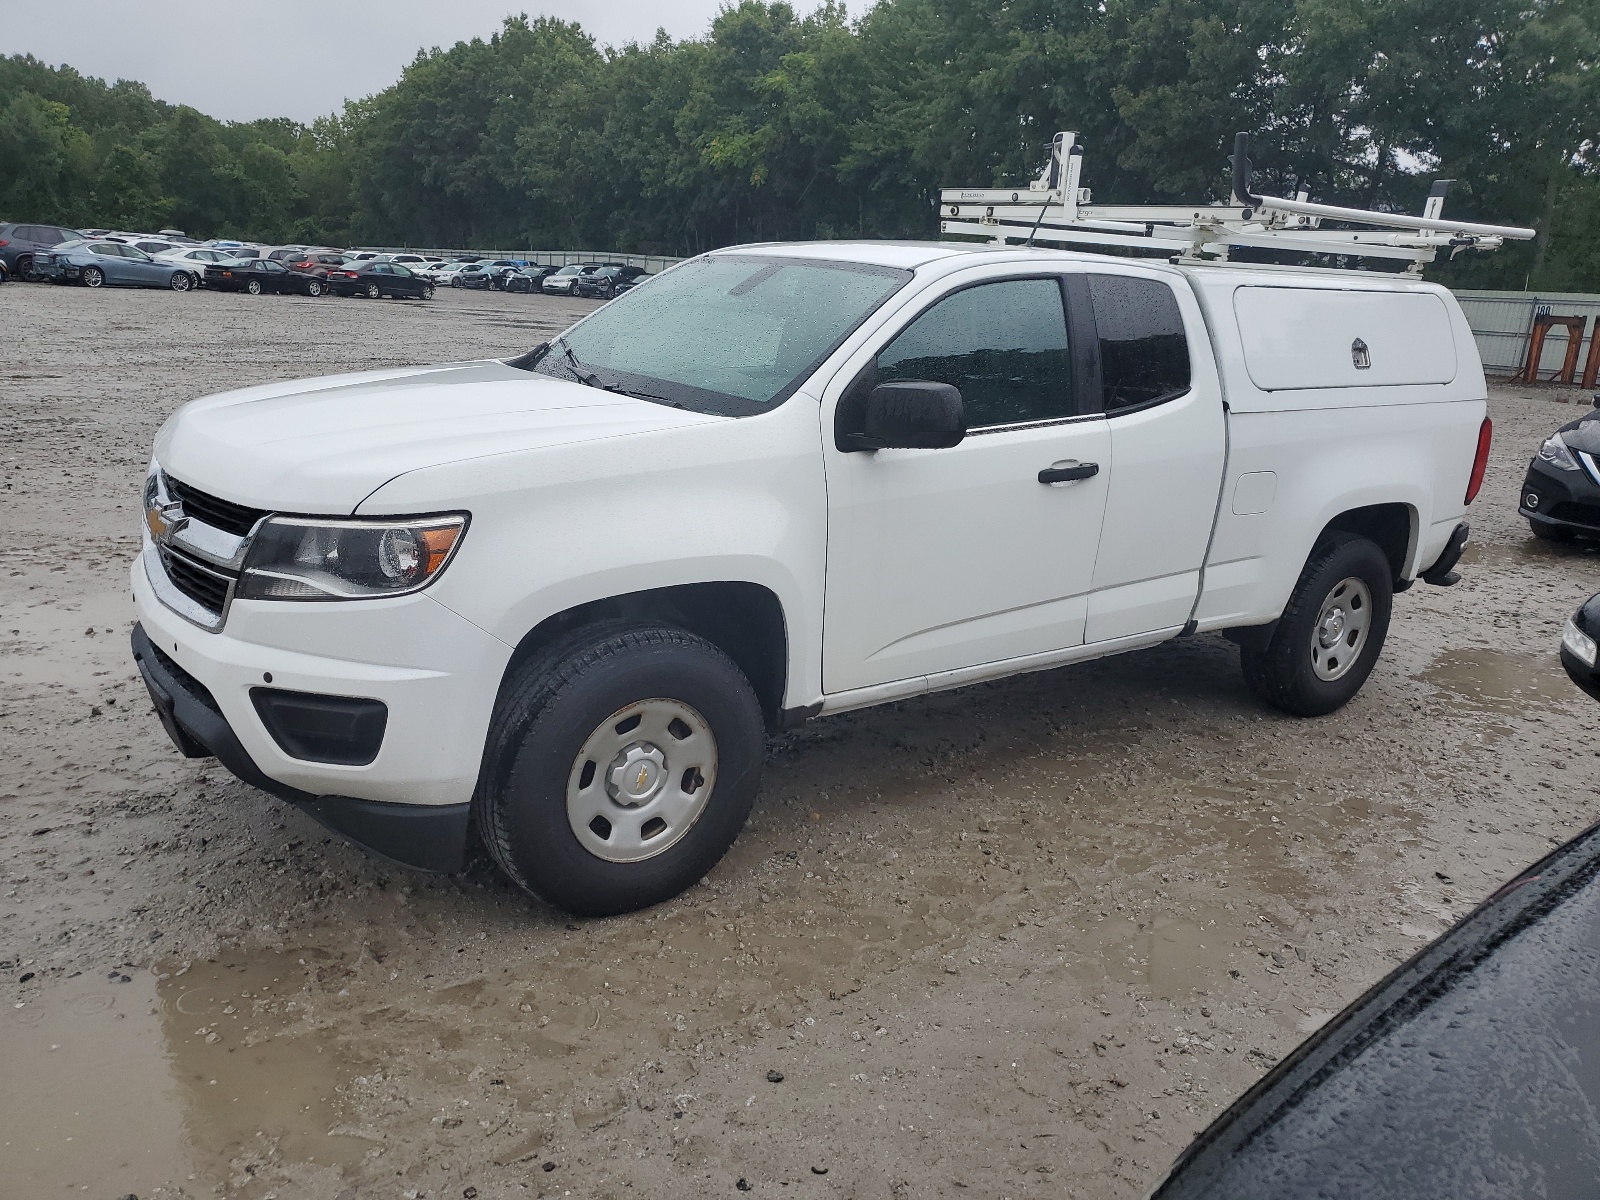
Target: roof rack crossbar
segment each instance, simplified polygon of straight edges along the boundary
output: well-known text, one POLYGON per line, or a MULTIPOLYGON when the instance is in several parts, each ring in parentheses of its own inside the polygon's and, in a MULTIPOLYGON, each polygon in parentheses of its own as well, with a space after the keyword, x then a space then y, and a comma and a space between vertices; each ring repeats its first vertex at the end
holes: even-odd
POLYGON ((940 195, 942 233, 983 238, 993 243, 1112 245, 1177 256, 1185 261, 1226 260, 1228 246, 1408 261, 1414 273, 1444 249, 1452 256, 1466 250, 1492 251, 1507 241, 1534 238, 1534 229, 1446 219, 1442 212, 1450 180, 1435 180, 1421 216, 1315 203, 1303 192, 1293 199, 1253 194, 1247 133, 1236 134, 1232 161, 1234 194, 1230 203, 1193 205, 1093 205, 1089 190, 1079 186, 1084 150, 1075 132, 1066 131, 1052 138, 1050 160, 1038 179, 1021 188, 944 189, 940 195), (1324 220, 1362 227, 1357 229, 1322 229, 1324 220))

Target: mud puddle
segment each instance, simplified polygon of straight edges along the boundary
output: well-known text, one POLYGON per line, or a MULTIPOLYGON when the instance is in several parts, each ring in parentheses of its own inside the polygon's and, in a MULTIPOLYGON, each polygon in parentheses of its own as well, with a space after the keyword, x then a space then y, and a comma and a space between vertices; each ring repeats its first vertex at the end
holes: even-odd
POLYGON ((1441 690, 1443 704, 1458 711, 1487 712, 1515 717, 1533 713, 1543 713, 1572 699, 1573 690, 1553 652, 1544 656, 1487 648, 1465 648, 1443 651, 1417 677, 1441 690))
POLYGON ((362 1159, 372 1142, 337 1131, 345 1118, 343 1095, 354 1072, 304 1010, 307 957, 294 953, 257 952, 198 964, 169 964, 154 971, 128 968, 47 985, 0 1013, 0 1060, 6 1063, 7 1084, 0 1096, 0 1195, 8 1197, 66 1190, 102 1195, 151 1194, 163 1188, 230 1186, 250 1195, 252 1158, 340 1169, 362 1159))

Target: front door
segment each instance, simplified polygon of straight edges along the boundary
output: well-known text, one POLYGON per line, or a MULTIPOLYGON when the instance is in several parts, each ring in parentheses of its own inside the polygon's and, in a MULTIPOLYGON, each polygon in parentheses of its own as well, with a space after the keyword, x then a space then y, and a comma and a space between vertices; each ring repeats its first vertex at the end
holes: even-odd
POLYGON ((969 433, 959 445, 947 449, 844 452, 833 443, 831 406, 824 405, 829 520, 823 667, 825 692, 835 693, 1080 645, 1110 473, 1110 436, 1103 416, 1081 414, 1060 278, 992 278, 949 293, 901 328, 842 394, 885 380, 918 379, 954 384, 962 392, 969 433), (1040 472, 1093 464, 1098 472, 1069 482, 1041 482, 1040 472))

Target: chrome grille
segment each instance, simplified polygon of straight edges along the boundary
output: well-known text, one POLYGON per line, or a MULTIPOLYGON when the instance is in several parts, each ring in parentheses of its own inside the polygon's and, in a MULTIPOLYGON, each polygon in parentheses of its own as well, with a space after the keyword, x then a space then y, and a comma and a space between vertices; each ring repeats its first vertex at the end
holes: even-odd
POLYGON ((169 474, 164 477, 168 493, 182 504, 184 514, 211 526, 241 537, 248 535, 258 520, 267 515, 265 511, 237 504, 211 495, 180 481, 169 474))
POLYGON ((210 612, 220 616, 224 609, 236 577, 203 564, 193 557, 165 545, 157 546, 162 565, 175 588, 210 612))

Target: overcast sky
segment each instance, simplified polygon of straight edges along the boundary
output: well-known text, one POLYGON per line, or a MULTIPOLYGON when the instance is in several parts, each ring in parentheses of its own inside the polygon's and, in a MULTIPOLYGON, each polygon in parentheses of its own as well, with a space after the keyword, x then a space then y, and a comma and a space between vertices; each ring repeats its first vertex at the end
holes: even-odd
POLYGON ((523 12, 579 21, 602 45, 651 40, 659 27, 678 39, 704 34, 722 0, 537 0, 528 4, 499 0, 51 0, 0 0, 0 56, 27 52, 53 65, 68 63, 86 75, 140 80, 161 100, 188 104, 220 119, 241 120, 280 115, 306 121, 392 84, 420 47, 444 46, 494 33, 507 14, 523 12))

